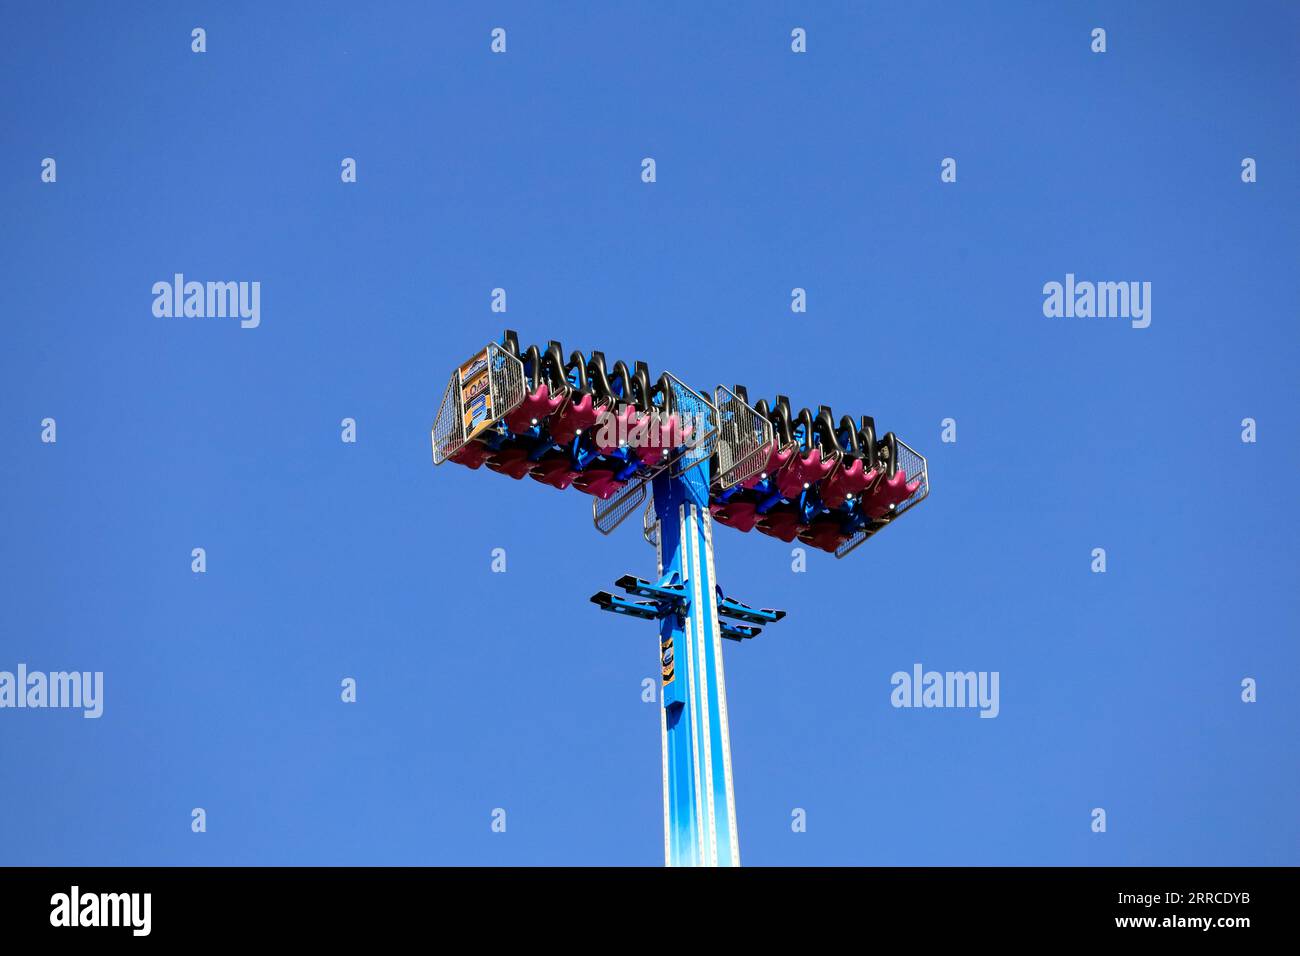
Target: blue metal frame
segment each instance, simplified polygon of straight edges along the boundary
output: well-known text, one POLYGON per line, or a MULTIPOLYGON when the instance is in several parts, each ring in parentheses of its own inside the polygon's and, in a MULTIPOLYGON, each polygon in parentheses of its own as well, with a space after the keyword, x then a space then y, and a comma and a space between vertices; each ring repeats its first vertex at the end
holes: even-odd
POLYGON ((660 619, 661 655, 671 654, 673 678, 662 686, 662 741, 664 761, 665 855, 667 866, 736 866, 740 864, 721 643, 722 631, 718 621, 709 502, 709 464, 705 462, 680 476, 658 475, 653 484, 655 508, 660 525, 659 544, 660 580, 683 581, 687 604, 660 619))
POLYGON ((673 866, 736 866, 740 864, 721 639, 742 640, 759 635, 762 625, 783 619, 785 611, 752 607, 724 595, 716 581, 713 558, 709 463, 705 461, 679 475, 667 470, 653 479, 654 505, 658 522, 658 581, 650 582, 625 574, 615 585, 641 600, 635 601, 607 592, 599 592, 590 599, 605 611, 659 622, 661 669, 661 721, 666 865, 673 866), (721 621, 720 616, 746 622, 721 621))

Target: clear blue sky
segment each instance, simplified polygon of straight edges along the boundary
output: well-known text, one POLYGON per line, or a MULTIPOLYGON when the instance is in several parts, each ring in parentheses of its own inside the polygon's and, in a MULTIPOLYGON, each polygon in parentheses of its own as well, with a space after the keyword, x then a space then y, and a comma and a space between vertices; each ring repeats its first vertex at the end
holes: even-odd
POLYGON ((658 714, 639 694, 657 660, 653 628, 600 614, 586 599, 625 571, 652 575, 655 556, 630 526, 605 539, 591 525, 588 497, 431 462, 428 429, 449 372, 503 327, 671 370, 698 387, 726 383, 875 418, 930 456, 931 500, 843 562, 814 551, 801 575, 778 540, 717 529, 719 580, 742 600, 789 609, 787 620, 726 656, 742 859, 749 864, 1299 864, 1296 473, 1299 11, 1294 3, 917 4, 591 5, 356 4, 4 5, 0 393, 0 668, 104 670, 105 714, 0 710, 0 864, 660 864, 663 853, 658 714), (891 708, 889 675, 919 662, 938 670, 999 670, 1002 713, 891 708), (151 286, 179 271, 194 279, 261 281, 261 326, 153 316, 151 286), (1043 317, 1042 285, 1065 277, 1152 282, 1152 324, 1043 317), (507 28, 508 53, 489 53, 489 30, 507 28), (808 54, 790 53, 792 27, 808 29, 808 54), (496 286, 509 291, 505 318, 488 310, 496 286), (207 549, 208 573, 190 573, 191 548, 207 549), (208 53, 190 52, 192 27, 207 28, 208 53), (793 287, 807 288, 807 315, 790 313, 793 287), (958 159, 958 182, 939 182, 942 158, 958 159), (1108 810, 1108 833, 1090 832, 1091 808, 1108 810), (489 572, 494 547, 508 550, 508 574, 489 572), (358 183, 340 182, 342 157, 358 160, 358 183), (1092 548, 1107 549, 1108 573, 1089 572, 1092 548), (208 833, 190 832, 191 808, 207 809, 208 833), (345 676, 360 685, 355 706, 338 700, 345 676), (1240 702, 1242 678, 1258 680, 1258 703, 1240 702), (339 441, 344 416, 358 421, 356 445, 339 441), (644 156, 658 160, 658 182, 639 181, 644 156), (1258 443, 1239 441, 1245 416, 1258 420, 1258 443), (944 417, 957 419, 958 442, 939 442, 944 417), (1089 51, 1095 26, 1108 30, 1106 54, 1089 51), (57 183, 39 182, 45 156, 57 159, 57 183), (808 811, 808 833, 790 832, 794 807, 808 811), (1258 183, 1240 181, 1245 156, 1258 160, 1258 183), (57 419, 57 444, 39 440, 44 417, 57 419), (494 807, 508 811, 505 835, 489 831, 494 807))

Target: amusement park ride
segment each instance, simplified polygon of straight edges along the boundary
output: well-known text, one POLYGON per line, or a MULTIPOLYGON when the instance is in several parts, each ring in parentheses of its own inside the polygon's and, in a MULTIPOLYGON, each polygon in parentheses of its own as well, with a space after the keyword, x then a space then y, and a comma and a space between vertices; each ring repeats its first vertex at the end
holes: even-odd
POLYGON ((559 342, 521 349, 516 333, 508 331, 452 373, 431 431, 434 464, 450 461, 565 490, 571 487, 592 496, 594 524, 606 535, 645 504, 641 530, 658 554, 657 577, 652 582, 626 574, 614 583, 629 596, 600 591, 590 599, 604 611, 657 622, 662 669, 661 720, 666 865, 740 865, 721 640, 746 641, 786 612, 750 606, 726 595, 715 579, 711 522, 817 548, 844 557, 928 496, 927 461, 891 432, 878 437, 872 417, 835 419, 829 407, 794 412, 784 396, 750 405, 745 387, 717 387, 711 402, 666 371, 653 381, 646 363, 608 365, 602 352, 564 354, 559 342))

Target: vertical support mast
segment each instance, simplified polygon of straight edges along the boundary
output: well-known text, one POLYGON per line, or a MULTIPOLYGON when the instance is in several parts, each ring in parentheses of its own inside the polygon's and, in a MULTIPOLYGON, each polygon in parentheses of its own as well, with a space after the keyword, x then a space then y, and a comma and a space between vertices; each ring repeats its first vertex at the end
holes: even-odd
POLYGON ((687 600, 684 613, 669 614, 661 619, 660 637, 664 674, 662 701, 662 739, 664 756, 665 860, 669 866, 736 866, 740 865, 720 629, 717 611, 709 504, 709 462, 704 462, 677 477, 665 472, 654 479, 654 503, 660 526, 660 583, 675 575, 684 584, 687 600))
POLYGON ((716 582, 712 537, 713 518, 744 533, 754 529, 789 543, 796 537, 841 559, 929 495, 927 461, 891 432, 877 439, 873 418, 842 416, 838 427, 829 406, 792 413, 787 399, 750 406, 745 388, 716 387, 711 401, 665 370, 652 384, 646 362, 606 364, 603 352, 573 352, 566 363, 560 342, 521 349, 517 335, 508 329, 500 342, 492 342, 451 374, 430 433, 434 464, 454 461, 474 471, 484 466, 518 481, 528 476, 562 491, 572 486, 592 496, 592 523, 606 535, 639 510, 653 488, 654 521, 645 511, 643 534, 658 549, 658 579, 651 582, 627 573, 614 583, 631 597, 600 590, 590 600, 604 611, 657 623, 662 664, 661 722, 665 855, 667 865, 736 866, 740 864, 721 640, 746 641, 785 616, 785 611, 748 605, 724 594, 716 582))

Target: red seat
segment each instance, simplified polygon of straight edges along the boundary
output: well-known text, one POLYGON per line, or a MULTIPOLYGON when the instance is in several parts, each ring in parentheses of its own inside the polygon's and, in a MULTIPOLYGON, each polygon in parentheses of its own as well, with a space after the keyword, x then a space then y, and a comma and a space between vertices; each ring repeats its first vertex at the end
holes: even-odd
POLYGON ((552 395, 548 384, 544 382, 531 393, 526 396, 521 404, 506 417, 506 423, 510 430, 517 434, 529 430, 534 422, 541 422, 555 412, 563 402, 563 395, 552 395))
POLYGON ((792 510, 779 510, 775 509, 765 515, 760 516, 757 521, 757 528, 763 533, 777 538, 788 543, 793 541, 798 533, 799 523, 799 518, 796 512, 792 510))
POLYGON ((798 498, 805 485, 812 485, 826 476, 834 466, 835 460, 824 460, 820 448, 813 448, 808 454, 801 457, 796 456, 778 477, 777 486, 783 496, 792 499, 798 498))
POLYGON ((800 540, 812 546, 828 552, 834 552, 848 537, 841 530, 839 521, 824 517, 815 520, 805 529, 799 533, 800 540))
POLYGON ((674 449, 684 444, 691 437, 692 429, 690 425, 684 425, 679 417, 674 413, 662 418, 657 414, 648 416, 637 424, 639 429, 644 425, 643 433, 639 432, 636 441, 628 440, 637 458, 646 464, 652 464, 664 458, 674 449))
POLYGON ((634 406, 623 405, 614 411, 607 410, 599 417, 595 442, 597 449, 603 454, 610 454, 626 441, 638 424, 640 417, 634 406))
POLYGON ((548 456, 533 464, 529 472, 532 477, 540 482, 562 490, 568 489, 582 472, 573 469, 571 460, 567 454, 557 454, 552 456, 548 456))
POLYGON ((879 519, 889 513, 891 505, 898 505, 910 498, 920 487, 920 478, 908 483, 905 473, 900 470, 891 478, 881 479, 864 500, 864 507, 870 518, 879 519))
POLYGON ((593 396, 587 392, 574 401, 570 401, 549 425, 551 436, 556 443, 567 444, 575 438, 578 432, 590 429, 598 420, 601 411, 595 408, 593 396))
POLYGON ((526 449, 510 447, 497 452, 489 457, 486 462, 489 468, 520 481, 528 473, 532 464, 528 459, 528 453, 526 449))
POLYGON ((710 508, 713 518, 723 524, 747 533, 753 529, 758 518, 757 511, 757 503, 751 502, 734 500, 726 503, 712 504, 710 508))
POLYGON ((792 459, 794 455, 793 447, 779 448, 773 442, 771 446, 766 466, 762 471, 745 480, 741 486, 745 488, 753 488, 766 478, 777 475, 792 459))
POLYGON ((607 500, 624 486, 624 482, 615 480, 613 471, 608 469, 595 467, 587 469, 577 475, 574 481, 574 487, 601 500, 607 500))
POLYGON ((492 453, 486 446, 477 441, 470 441, 455 453, 449 456, 449 460, 466 466, 471 469, 478 469, 492 453))
POLYGON ((863 459, 853 459, 848 465, 844 465, 825 481, 821 489, 823 502, 829 507, 836 508, 843 504, 850 494, 855 495, 867 487, 876 479, 878 473, 874 468, 866 471, 863 459))

